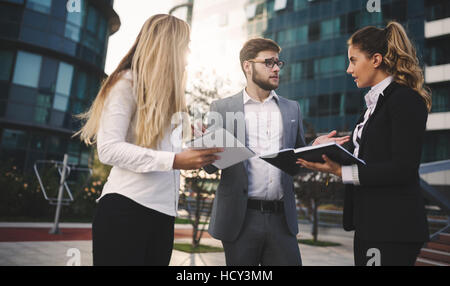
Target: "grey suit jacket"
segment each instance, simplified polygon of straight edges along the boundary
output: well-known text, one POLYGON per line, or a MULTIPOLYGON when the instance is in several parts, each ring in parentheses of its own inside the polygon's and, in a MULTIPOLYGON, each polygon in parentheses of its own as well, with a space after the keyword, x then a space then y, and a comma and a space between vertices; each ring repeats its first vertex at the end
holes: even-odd
MULTIPOLYGON (((248 180, 245 162, 241 162, 222 170, 221 179, 218 188, 216 192, 208 231, 212 237, 224 241, 235 241, 243 225, 247 208, 248 192, 248 180)), ((289 100, 279 96, 278 104, 282 116, 283 128, 282 144, 281 149, 290 148, 297 148, 305 146, 304 134, 301 114, 299 104, 295 101, 289 100)), ((227 123, 231 117, 226 117, 226 112, 240 112, 244 115, 243 95, 243 91, 233 96, 213 102, 209 110, 217 112, 222 116, 223 120, 221 127, 226 128, 238 138, 237 134, 236 121, 227 123)), ((282 172, 282 183, 285 214, 286 219, 289 230, 294 236, 298 233, 297 210, 296 212, 295 196, 293 188, 293 178, 286 173, 282 172)), ((209 173, 213 173, 217 170, 214 166, 210 165, 204 167, 205 171, 209 173)), ((246 143, 241 142, 247 146, 247 138, 245 138, 246 143)), ((216 126, 221 124, 215 122, 216 126)))

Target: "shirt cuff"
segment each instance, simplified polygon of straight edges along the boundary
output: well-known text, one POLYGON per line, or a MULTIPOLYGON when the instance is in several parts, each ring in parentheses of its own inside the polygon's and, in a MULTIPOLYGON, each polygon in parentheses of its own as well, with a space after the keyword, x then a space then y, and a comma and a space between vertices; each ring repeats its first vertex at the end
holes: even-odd
POLYGON ((350 166, 342 166, 342 180, 344 184, 347 184, 360 185, 359 176, 358 166, 356 165, 352 165, 350 166))
POLYGON ((175 155, 177 153, 171 152, 161 151, 157 151, 156 164, 156 169, 159 171, 169 171, 173 170, 173 166, 175 155))

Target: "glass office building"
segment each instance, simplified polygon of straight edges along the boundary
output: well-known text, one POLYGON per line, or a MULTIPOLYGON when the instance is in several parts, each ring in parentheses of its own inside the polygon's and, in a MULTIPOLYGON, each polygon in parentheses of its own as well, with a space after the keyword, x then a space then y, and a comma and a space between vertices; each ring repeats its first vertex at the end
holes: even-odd
POLYGON ((280 78, 281 82, 278 93, 283 96, 298 101, 302 110, 307 137, 313 137, 318 133, 325 133, 335 129, 343 133, 350 133, 365 106, 363 97, 367 90, 359 90, 350 76, 345 73, 348 65, 346 43, 351 34, 360 28, 368 25, 383 26, 390 20, 396 20, 405 26, 418 51, 419 59, 426 75, 426 82, 433 92, 433 109, 429 116, 425 144, 422 161, 427 162, 449 159, 450 155, 450 26, 450 2, 446 0, 419 0, 415 1, 399 0, 379 0, 381 11, 377 12, 376 1, 355 0, 250 0, 246 4, 247 28, 248 38, 262 36, 276 40, 283 49, 281 57, 288 62, 280 78))
POLYGON ((79 128, 79 123, 72 115, 86 111, 97 93, 100 83, 104 76, 104 67, 108 37, 119 29, 120 21, 112 6, 114 1, 100 0, 93 1, 81 0, 70 1, 52 0, 0 0, 0 157, 2 164, 13 163, 19 168, 29 169, 37 159, 49 159, 62 160, 64 152, 69 154, 69 164, 87 165, 91 151, 76 139, 70 139, 73 132, 79 128), (67 2, 71 2, 72 6, 66 7, 67 2))

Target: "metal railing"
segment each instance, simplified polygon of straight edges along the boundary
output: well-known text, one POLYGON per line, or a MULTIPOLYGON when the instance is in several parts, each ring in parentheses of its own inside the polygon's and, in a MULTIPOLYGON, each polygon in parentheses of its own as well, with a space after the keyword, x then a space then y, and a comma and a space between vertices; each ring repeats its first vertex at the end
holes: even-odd
POLYGON ((67 205, 74 201, 74 198, 66 180, 70 175, 71 171, 75 170, 80 171, 85 171, 89 172, 90 177, 92 174, 92 169, 88 168, 84 168, 73 166, 68 165, 68 155, 65 153, 63 161, 47 160, 37 160, 34 164, 34 170, 37 178, 44 197, 49 203, 51 205, 56 205, 56 208, 54 224, 52 228, 49 233, 54 234, 60 233, 59 228, 59 223, 61 208, 62 206, 67 205), (50 197, 47 193, 40 174, 38 166, 48 164, 55 166, 60 176, 59 186, 58 191, 57 197, 50 197), (64 189, 70 198, 63 198, 64 194, 64 189))
MULTIPOLYGON (((420 181, 422 192, 425 198, 437 205, 447 216, 447 223, 445 227, 436 232, 431 234, 430 239, 431 241, 438 236, 440 232, 447 231, 450 227, 450 200, 439 191, 434 188, 421 178, 420 181)), ((450 170, 450 160, 445 160, 443 161, 439 161, 421 164, 419 170, 419 174, 422 175, 428 174, 450 170)))

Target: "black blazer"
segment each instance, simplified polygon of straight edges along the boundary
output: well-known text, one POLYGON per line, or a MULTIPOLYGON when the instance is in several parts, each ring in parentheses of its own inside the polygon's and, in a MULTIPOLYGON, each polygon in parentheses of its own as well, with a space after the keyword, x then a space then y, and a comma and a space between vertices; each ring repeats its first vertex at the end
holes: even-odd
MULTIPOLYGON (((422 146, 428 114, 425 103, 421 96, 409 87, 393 82, 384 91, 380 96, 375 109, 364 127, 361 138, 359 157, 366 162, 366 166, 358 167, 360 186, 346 185, 344 204, 343 225, 345 230, 355 230, 355 234, 361 239, 373 241, 398 242, 424 242, 429 239, 428 226, 419 181, 418 169, 420 164, 422 146)), ((347 147, 351 153, 355 149, 351 139, 347 147)), ((364 116, 360 117, 358 123, 362 121, 364 116)))

